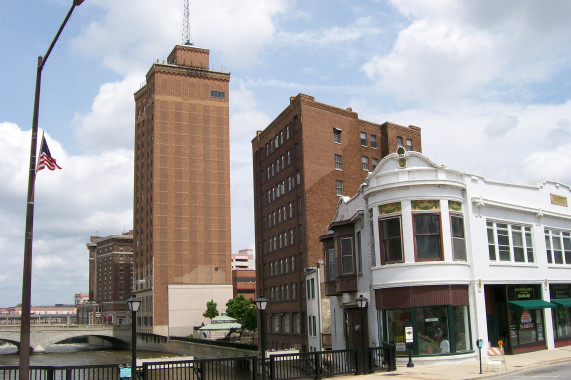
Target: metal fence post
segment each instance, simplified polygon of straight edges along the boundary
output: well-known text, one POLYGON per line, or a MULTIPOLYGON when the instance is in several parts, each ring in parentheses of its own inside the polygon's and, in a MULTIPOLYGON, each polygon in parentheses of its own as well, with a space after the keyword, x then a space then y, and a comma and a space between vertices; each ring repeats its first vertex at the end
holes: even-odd
POLYGON ((315 375, 317 380, 321 379, 321 368, 320 364, 321 362, 320 358, 320 354, 321 353, 317 352, 314 354, 315 360, 315 375))

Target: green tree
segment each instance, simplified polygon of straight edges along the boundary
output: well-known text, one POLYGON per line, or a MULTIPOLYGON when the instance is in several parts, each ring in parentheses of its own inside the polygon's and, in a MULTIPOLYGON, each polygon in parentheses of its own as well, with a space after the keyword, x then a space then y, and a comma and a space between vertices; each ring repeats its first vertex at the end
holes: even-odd
POLYGON ((217 309, 217 303, 212 300, 206 303, 206 310, 203 314, 204 318, 208 318, 211 320, 219 315, 219 313, 217 309))
POLYGON ((257 325, 256 310, 252 303, 251 299, 247 299, 242 295, 230 300, 226 304, 226 314, 231 317, 236 319, 242 324, 242 328, 252 331, 256 331, 257 325))

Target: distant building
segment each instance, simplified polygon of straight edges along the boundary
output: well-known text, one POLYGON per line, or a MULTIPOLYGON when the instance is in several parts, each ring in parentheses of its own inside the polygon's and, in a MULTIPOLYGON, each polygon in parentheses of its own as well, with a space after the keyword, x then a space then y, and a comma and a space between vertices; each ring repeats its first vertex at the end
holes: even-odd
MULTIPOLYGON (((90 305, 85 312, 96 309, 99 314, 99 322, 107 324, 129 324, 129 311, 126 300, 131 297, 133 277, 133 230, 121 235, 110 235, 105 237, 91 236, 90 242, 86 244, 89 251, 89 301, 90 305), (93 304, 99 304, 96 308, 93 304)), ((88 319, 93 323, 97 323, 98 317, 88 319)), ((81 320, 85 320, 83 315, 81 320)))
POLYGON ((270 300, 264 315, 272 322, 265 321, 266 326, 272 327, 265 335, 268 349, 296 348, 302 351, 308 351, 308 319, 305 295, 305 268, 316 267, 323 255, 319 238, 335 215, 337 200, 344 195, 354 194, 383 157, 396 150, 399 145, 409 150, 421 151, 421 128, 414 126, 407 127, 387 122, 379 124, 359 119, 358 114, 349 108, 343 109, 315 101, 314 97, 302 94, 290 98, 290 104, 262 131, 258 131, 252 142, 254 186, 257 292, 270 300))
POLYGON ((230 160, 229 153, 229 89, 230 73, 209 70, 209 50, 187 45, 176 45, 165 61, 153 63, 146 76, 146 83, 135 92, 134 200, 135 294, 142 299, 137 324, 138 331, 165 336, 185 336, 192 333, 195 321, 203 321, 205 302, 212 300, 223 305, 232 297, 231 272, 230 160))
POLYGON ((237 269, 249 269, 253 270, 255 269, 253 249, 244 249, 240 250, 238 254, 232 254, 232 270, 237 269))
POLYGON ((246 298, 253 299, 255 298, 256 274, 255 269, 236 269, 232 271, 233 295, 233 299, 241 295, 242 295, 246 298))
POLYGON ((76 293, 74 297, 74 304, 76 307, 82 304, 89 302, 89 293, 76 293))

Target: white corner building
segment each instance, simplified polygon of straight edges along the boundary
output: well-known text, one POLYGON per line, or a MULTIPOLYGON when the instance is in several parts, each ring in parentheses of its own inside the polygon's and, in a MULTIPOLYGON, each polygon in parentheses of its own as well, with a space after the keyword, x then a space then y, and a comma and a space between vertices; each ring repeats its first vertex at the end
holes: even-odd
POLYGON ((330 297, 332 349, 361 348, 363 337, 368 347, 378 346, 383 342, 396 343, 397 355, 407 355, 405 343, 405 324, 413 327, 413 355, 426 360, 463 359, 477 355, 476 340, 483 339, 485 349, 501 342, 507 354, 552 348, 571 344, 571 214, 568 203, 571 193, 570 186, 547 180, 534 187, 487 180, 481 176, 465 173, 434 163, 421 153, 400 149, 385 157, 368 177, 355 196, 340 198, 336 215, 322 239, 325 258, 325 294, 330 297), (361 295, 368 298, 364 336, 360 327, 360 312, 354 300, 361 295))

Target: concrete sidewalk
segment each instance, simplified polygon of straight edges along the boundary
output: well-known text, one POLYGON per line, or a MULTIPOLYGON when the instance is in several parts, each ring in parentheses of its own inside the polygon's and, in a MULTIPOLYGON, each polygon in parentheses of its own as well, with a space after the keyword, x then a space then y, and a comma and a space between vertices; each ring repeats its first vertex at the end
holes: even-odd
POLYGON ((379 380, 383 377, 395 377, 398 379, 423 380, 448 380, 471 379, 480 379, 513 373, 553 363, 567 361, 571 361, 571 346, 567 346, 551 350, 544 350, 514 355, 506 355, 507 373, 504 367, 487 370, 485 358, 482 359, 482 370, 483 374, 480 374, 479 360, 472 360, 468 362, 461 363, 415 364, 415 367, 411 368, 406 367, 406 364, 397 364, 397 370, 390 372, 379 372, 367 375, 335 377, 337 379, 379 380))

